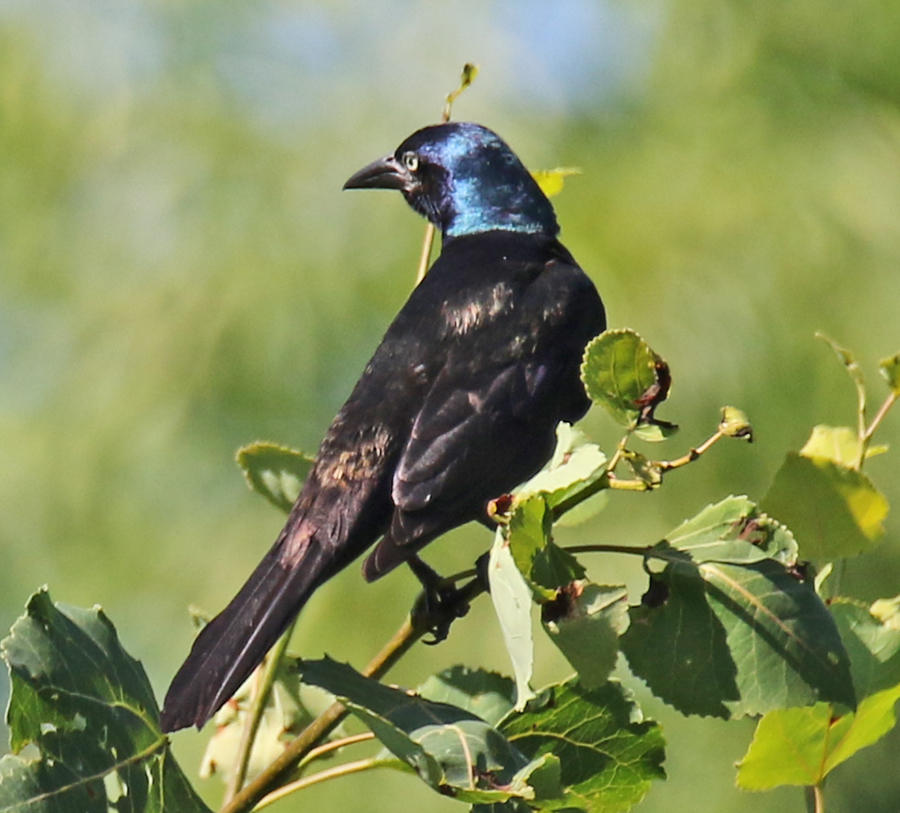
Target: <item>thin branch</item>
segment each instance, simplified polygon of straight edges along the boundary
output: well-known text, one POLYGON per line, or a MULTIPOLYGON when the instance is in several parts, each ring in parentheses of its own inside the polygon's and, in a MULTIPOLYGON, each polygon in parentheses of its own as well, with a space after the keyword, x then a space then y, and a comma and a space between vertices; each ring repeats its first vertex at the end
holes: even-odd
POLYGON ((675 557, 666 556, 666 549, 658 549, 651 546, 632 546, 613 544, 586 544, 582 545, 563 546, 562 549, 572 553, 620 553, 654 557, 662 559, 670 559, 675 557))
POLYGON ((692 447, 684 456, 668 461, 659 461, 657 464, 663 472, 678 468, 693 462, 701 456, 712 446, 723 437, 725 436, 720 429, 697 447, 692 447))
MULTIPOLYGON (((336 701, 306 727, 299 735, 286 746, 282 754, 254 779, 250 782, 228 803, 221 808, 220 813, 244 813, 287 778, 296 768, 297 762, 304 757, 350 713, 342 703, 336 701)), ((384 675, 428 630, 425 625, 415 626, 408 617, 391 639, 363 670, 362 675, 377 679, 384 675)), ((460 589, 458 596, 459 602, 468 602, 484 591, 484 586, 479 579, 473 579, 460 589)))
POLYGON ((825 805, 824 794, 820 784, 805 787, 806 795, 806 805, 808 813, 825 813, 825 805))
POLYGON ((331 740, 310 750, 297 765, 298 771, 313 761, 339 749, 363 742, 371 741, 376 737, 370 730, 359 734, 345 737, 339 739, 331 740))
POLYGON ((431 222, 427 222, 425 229, 423 243, 417 268, 416 285, 418 285, 424 278, 427 272, 436 231, 435 227, 431 222))
POLYGON ((595 494, 605 489, 618 487, 613 485, 613 479, 607 474, 559 503, 553 509, 553 516, 555 521, 568 511, 595 494))
POLYGON ((851 353, 825 334, 821 332, 816 332, 815 336, 828 344, 843 364, 855 388, 857 397, 857 435, 859 443, 859 453, 853 468, 860 470, 864 459, 866 442, 866 425, 867 421, 866 414, 867 409, 865 383, 861 368, 851 353))
POLYGON ((281 661, 296 624, 296 616, 288 628, 265 658, 264 665, 256 670, 255 689, 245 721, 233 771, 224 796, 224 803, 231 801, 241 788, 245 781, 251 753, 263 714, 281 661))
POLYGON ((627 444, 632 434, 636 428, 636 423, 628 428, 623 436, 620 440, 614 452, 607 465, 607 470, 612 473, 625 454, 627 444))
POLYGON ((652 486, 646 481, 638 479, 625 479, 612 476, 608 476, 608 488, 615 490, 642 492, 651 490, 652 486))
MULTIPOLYGON (((477 66, 467 62, 463 67, 459 86, 446 95, 441 117, 442 124, 450 121, 453 103, 472 82, 478 72, 477 66)), ((426 226, 421 253, 417 269, 416 286, 423 280, 427 272, 436 231, 435 227, 430 221, 426 226)))
POLYGON ((878 428, 891 408, 897 401, 899 397, 898 393, 891 391, 878 410, 871 423, 864 431, 861 438, 859 465, 857 468, 861 468, 863 462, 870 442, 875 432, 878 428))
POLYGON ((260 810, 293 793, 322 782, 337 778, 372 769, 379 766, 379 761, 375 758, 369 758, 335 766, 331 768, 294 781, 278 788, 260 799, 254 810, 260 810))

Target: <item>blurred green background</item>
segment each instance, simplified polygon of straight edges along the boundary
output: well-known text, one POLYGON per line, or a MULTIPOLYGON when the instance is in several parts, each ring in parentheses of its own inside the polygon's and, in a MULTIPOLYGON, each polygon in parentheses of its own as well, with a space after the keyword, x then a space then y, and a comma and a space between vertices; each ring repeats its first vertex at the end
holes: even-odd
MULTIPOLYGON (((900 6, 886 0, 851 3, 705 0, 408 3, 294 2, 223 3, 144 0, 7 0, 0 8, 0 487, 0 629, 8 629, 33 589, 47 582, 57 601, 103 606, 161 694, 190 644, 189 602, 214 611, 222 607, 280 529, 281 517, 246 488, 231 458, 238 445, 264 437, 312 451, 412 283, 423 227, 397 194, 340 192, 345 177, 436 117, 465 60, 481 65, 477 83, 457 103, 454 115, 496 128, 531 167, 581 166, 556 202, 565 242, 598 284, 613 326, 635 327, 672 364, 674 393, 661 415, 683 426, 662 452, 673 457, 714 430, 723 403, 741 405, 754 420, 756 444, 724 443, 653 495, 615 494, 607 510, 587 526, 563 532, 563 541, 653 542, 684 517, 731 492, 762 498, 786 450, 800 448, 814 423, 853 423, 854 391, 832 352, 812 335, 820 329, 858 353, 878 403, 883 393, 875 362, 900 348, 900 6)), ((641 811, 801 811, 799 789, 755 796, 734 790, 732 765, 749 743, 753 724, 681 718, 635 686, 646 712, 667 727, 669 782, 655 786, 641 811)), ((360 666, 400 622, 416 590, 405 571, 366 587, 354 566, 320 591, 304 613, 292 647, 310 657, 326 652, 360 666)), ((449 811, 464 809, 405 776, 381 772, 331 783, 273 809, 449 811)), ((900 810, 897 734, 843 765, 828 783, 829 812, 900 810)), ((391 675, 405 686, 459 660, 508 671, 496 627, 483 600, 439 648, 418 647, 391 675)), ((877 553, 848 562, 841 587, 865 600, 900 593, 900 512, 893 513, 877 553)), ((466 567, 490 542, 485 531, 466 527, 436 545, 428 558, 442 571, 466 567)), ((895 447, 867 467, 894 505, 900 504, 900 414, 891 415, 879 439, 895 447)), ((592 561, 594 579, 644 589, 637 563, 612 557, 592 561)), ((205 740, 194 732, 175 735, 176 751, 192 773, 205 740)), ((566 664, 542 642, 537 683, 565 676, 566 664)), ((604 415, 590 415, 584 425, 607 448, 618 438, 604 415)), ((198 784, 211 801, 221 793, 216 780, 198 784)))

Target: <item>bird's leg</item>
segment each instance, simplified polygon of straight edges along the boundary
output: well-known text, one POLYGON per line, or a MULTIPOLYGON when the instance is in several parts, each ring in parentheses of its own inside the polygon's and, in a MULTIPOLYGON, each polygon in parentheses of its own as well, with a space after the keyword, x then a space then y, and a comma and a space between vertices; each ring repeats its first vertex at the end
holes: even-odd
POLYGON ((427 644, 434 645, 445 639, 449 633, 449 628, 454 620, 464 616, 470 607, 467 601, 461 600, 460 591, 446 581, 417 555, 413 555, 408 561, 409 566, 422 585, 423 591, 412 611, 414 622, 426 628, 434 638, 422 641, 427 644))

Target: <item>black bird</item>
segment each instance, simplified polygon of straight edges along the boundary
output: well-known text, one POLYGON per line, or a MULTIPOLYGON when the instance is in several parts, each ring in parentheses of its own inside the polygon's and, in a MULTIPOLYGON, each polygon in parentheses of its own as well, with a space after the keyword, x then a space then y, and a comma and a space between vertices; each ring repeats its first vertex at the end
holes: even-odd
POLYGON ((167 732, 193 724, 201 727, 239 687, 318 587, 380 539, 362 569, 371 582, 406 561, 422 576, 424 566, 415 553, 442 533, 471 520, 486 520, 486 504, 537 472, 553 452, 556 423, 580 419, 590 405, 578 375, 584 345, 605 328, 604 308, 594 286, 557 239, 559 229, 552 206, 518 158, 494 132, 474 123, 447 123, 420 129, 392 153, 354 174, 343 187, 399 189, 410 205, 442 230, 442 252, 394 320, 322 442, 314 466, 276 542, 229 605, 201 631, 166 695, 161 726, 167 732))

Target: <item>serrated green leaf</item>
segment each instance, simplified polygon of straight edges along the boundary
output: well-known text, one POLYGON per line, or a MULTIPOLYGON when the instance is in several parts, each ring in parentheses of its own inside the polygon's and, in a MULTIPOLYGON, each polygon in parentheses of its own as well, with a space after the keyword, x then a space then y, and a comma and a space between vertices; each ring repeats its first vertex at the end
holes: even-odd
POLYGON ((895 706, 900 696, 900 684, 870 695, 861 702, 855 712, 851 712, 843 716, 844 726, 832 726, 836 731, 830 732, 838 735, 836 741, 829 738, 830 752, 823 767, 826 774, 860 750, 875 743, 896 725, 895 706))
POLYGON ((542 765, 524 756, 496 729, 472 713, 452 705, 429 701, 418 695, 386 686, 363 676, 347 665, 327 659, 303 662, 301 679, 330 691, 370 728, 379 740, 396 756, 415 770, 422 780, 440 792, 449 792, 460 801, 479 802, 502 801, 515 796, 531 799, 535 792, 527 783, 527 776, 542 765))
POLYGON ((513 559, 503 528, 498 527, 489 556, 488 575, 490 595, 512 666, 516 685, 516 707, 521 708, 534 695, 529 685, 533 670, 534 649, 531 618, 532 592, 513 559))
POLYGON ((142 665, 123 650, 113 625, 99 608, 87 610, 53 604, 46 589, 36 592, 27 603, 25 615, 16 621, 0 648, 9 668, 12 690, 7 715, 12 749, 17 752, 27 744, 35 744, 41 755, 37 760, 8 755, 0 761, 0 809, 17 813, 100 812, 119 808, 125 796, 130 813, 166 813, 173 809, 193 813, 209 811, 194 792, 169 751, 168 742, 160 730, 158 708, 142 665))
POLYGON ((428 700, 450 704, 471 712, 492 725, 497 724, 514 706, 516 688, 514 681, 503 675, 481 669, 472 669, 463 665, 456 665, 429 677, 419 688, 419 693, 428 700))
POLYGON ((889 612, 878 615, 879 610, 891 606, 890 600, 877 602, 870 607, 852 599, 838 598, 831 602, 830 609, 849 657, 857 699, 861 700, 869 695, 900 683, 900 626, 895 604, 893 613, 889 612))
POLYGON ((558 167, 550 170, 536 170, 531 172, 532 176, 545 196, 549 198, 557 195, 561 193, 564 187, 566 178, 574 175, 578 175, 582 174, 582 170, 577 167, 558 167))
POLYGON ((556 427, 557 443, 553 456, 545 467, 516 491, 516 497, 520 502, 538 495, 543 496, 549 508, 554 508, 572 499, 575 495, 598 482, 606 475, 607 458, 597 445, 588 441, 582 433, 567 423, 562 422, 556 427))
POLYGON ((769 712, 760 721, 749 749, 739 764, 737 784, 748 790, 766 790, 783 785, 819 785, 833 769, 862 749, 876 742, 897 724, 893 709, 900 696, 900 684, 870 696, 861 702, 856 711, 835 717, 833 705, 820 702, 811 707, 782 709, 769 712))
POLYGON ((564 798, 546 805, 530 803, 531 807, 539 809, 597 811, 601 813, 616 813, 629 810, 645 796, 653 779, 663 778, 664 742, 660 727, 654 722, 641 720, 640 710, 617 682, 610 681, 590 692, 572 680, 542 691, 523 713, 511 713, 499 726, 500 730, 519 751, 532 758, 548 754, 555 754, 561 762, 561 780, 564 790, 564 798))
POLYGON ((628 627, 627 589, 622 586, 604 586, 578 581, 560 591, 558 599, 542 606, 542 623, 549 636, 577 672, 581 685, 588 689, 597 688, 606 681, 615 665, 619 649, 618 638, 628 627))
POLYGON ((887 500, 863 473, 822 458, 813 458, 790 452, 778 472, 772 485, 762 504, 764 510, 791 528, 798 541, 801 558, 822 561, 855 555, 872 548, 883 532, 883 522, 888 510, 887 500))
POLYGON ((590 398, 609 412, 616 421, 626 427, 637 426, 636 434, 647 440, 661 440, 674 432, 677 427, 654 418, 654 409, 667 398, 670 382, 668 366, 637 333, 628 329, 606 331, 595 338, 586 347, 581 368, 581 377, 590 398))
POLYGON ((896 395, 900 395, 900 352, 893 356, 883 359, 879 364, 880 370, 892 392, 896 395))
POLYGON ((746 563, 771 558, 791 567, 796 561, 797 545, 790 531, 778 522, 760 512, 754 503, 745 496, 730 496, 715 504, 708 505, 698 514, 682 523, 667 536, 665 541, 672 547, 689 553, 695 562, 711 561, 746 563))
POLYGON ((236 461, 241 468, 248 485, 277 507, 286 512, 290 511, 315 460, 302 452, 277 444, 269 442, 258 441, 241 447, 236 454, 236 461))
POLYGON ((503 529, 515 564, 533 589, 536 597, 541 601, 553 599, 558 589, 585 576, 585 570, 573 555, 555 545, 550 538, 553 520, 552 512, 543 496, 537 495, 517 502, 507 526, 503 529))
POLYGON ((632 669, 662 699, 684 713, 736 717, 825 699, 853 706, 855 701, 848 659, 830 614, 810 585, 797 580, 786 568, 772 558, 738 565, 719 561, 693 562, 687 552, 679 552, 654 579, 642 605, 630 608, 630 625, 620 643, 632 669))

